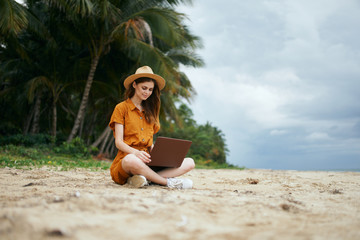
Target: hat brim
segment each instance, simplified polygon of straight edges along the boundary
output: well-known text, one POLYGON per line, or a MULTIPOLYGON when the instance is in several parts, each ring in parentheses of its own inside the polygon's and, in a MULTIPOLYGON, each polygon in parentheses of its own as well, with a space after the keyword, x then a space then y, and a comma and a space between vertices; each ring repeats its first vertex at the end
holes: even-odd
POLYGON ((125 79, 124 84, 124 86, 127 90, 132 83, 134 81, 137 79, 144 77, 150 78, 156 81, 159 88, 161 91, 165 86, 165 79, 160 76, 156 74, 146 73, 138 73, 140 74, 135 74, 131 75, 125 79))

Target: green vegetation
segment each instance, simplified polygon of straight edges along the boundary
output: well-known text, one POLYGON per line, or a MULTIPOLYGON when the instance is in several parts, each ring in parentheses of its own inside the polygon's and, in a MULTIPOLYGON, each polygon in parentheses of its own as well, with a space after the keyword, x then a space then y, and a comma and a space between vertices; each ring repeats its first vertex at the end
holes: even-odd
POLYGON ((166 78, 166 86, 161 95, 161 104, 160 120, 162 127, 160 135, 193 140, 193 145, 189 154, 202 166, 228 167, 226 160, 227 151, 224 134, 210 123, 199 125, 193 120, 191 110, 187 105, 195 94, 195 90, 187 76, 180 70, 180 66, 199 67, 204 65, 203 60, 195 53, 201 46, 201 40, 195 35, 191 33, 185 23, 186 16, 176 11, 176 6, 193 2, 188 0, 171 1, 167 0, 134 0, 130 1, 74 0, 63 1, 49 0, 25 0, 23 6, 14 0, 0 1, 0 79, 0 146, 2 146, 2 162, 6 165, 17 164, 29 166, 36 166, 54 162, 65 167, 73 161, 78 161, 81 166, 84 159, 91 159, 91 155, 101 155, 111 159, 116 155, 116 149, 111 131, 107 125, 115 105, 123 100, 124 89, 123 82, 126 77, 134 73, 139 66, 148 65, 158 74, 166 78), (28 158, 24 155, 17 155, 7 148, 13 149, 17 145, 20 152, 29 152, 30 155, 40 153, 38 158, 28 158), (51 151, 36 146, 50 146, 51 151), (67 155, 70 160, 58 160, 67 155), (46 161, 48 155, 51 159, 46 161))
MULTIPOLYGON (((0 146, 0 167, 2 168, 6 167, 24 169, 30 169, 46 167, 47 168, 64 171, 72 169, 81 168, 89 169, 90 171, 105 170, 110 169, 111 161, 98 160, 91 155, 91 151, 84 147, 83 143, 79 143, 79 139, 76 139, 69 144, 65 143, 58 147, 51 147, 52 145, 23 146, 10 145, 0 146)), ((218 163, 211 160, 207 160, 199 156, 195 156, 196 162, 196 168, 201 169, 218 169, 222 168, 235 169, 244 169, 224 163, 218 163)))
POLYGON ((94 171, 102 169, 104 170, 109 169, 111 162, 107 161, 100 161, 92 158, 90 154, 85 157, 82 151, 77 153, 69 154, 62 153, 68 151, 68 149, 64 147, 61 147, 57 150, 53 150, 48 146, 44 145, 35 147, 29 147, 10 145, 0 146, 0 167, 6 167, 28 169, 47 167, 54 169, 61 170, 66 170, 80 168, 85 168, 94 171))
MULTIPOLYGON (((10 167, 27 169, 47 167, 59 170, 65 170, 79 168, 85 168, 91 170, 107 169, 111 166, 111 161, 102 161, 94 157, 98 152, 98 148, 88 147, 83 140, 77 137, 69 143, 65 141, 61 143, 55 143, 50 135, 39 134, 37 135, 29 135, 25 136, 19 135, 4 136, 0 137, 0 167, 10 167)), ((238 169, 243 169, 230 165, 224 161, 219 162, 203 156, 210 156, 215 153, 210 151, 210 155, 202 155, 201 153, 204 149, 196 147, 196 144, 203 141, 193 138, 195 146, 190 149, 189 156, 193 157, 196 162, 196 168, 207 169, 225 168, 238 169)), ((202 131, 203 125, 198 128, 195 127, 194 131, 202 131)), ((172 137, 179 137, 174 131, 172 137)), ((213 128, 208 124, 206 124, 207 128, 213 128)), ((212 156, 216 159, 217 159, 217 156, 212 156)), ((203 148, 207 147, 205 144, 203 148)), ((190 126, 185 127, 189 128, 190 126)))
POLYGON ((179 105, 179 117, 178 122, 171 120, 166 121, 161 127, 159 134, 160 135, 176 138, 184 139, 188 139, 193 142, 189 151, 188 156, 192 157, 196 162, 197 166, 201 168, 223 168, 236 167, 226 163, 226 154, 228 150, 226 146, 224 134, 216 127, 212 126, 209 122, 203 125, 198 125, 193 118, 193 114, 190 108, 184 104, 179 105))
MULTIPOLYGON (((6 167, 28 169, 46 167, 58 170, 66 170, 80 168, 85 168, 93 171, 102 169, 105 170, 110 168, 111 161, 104 161, 98 160, 95 156, 99 152, 97 148, 87 146, 81 138, 77 137, 69 143, 65 141, 57 144, 51 136, 42 134, 30 135, 25 136, 18 134, 19 135, 0 136, 0 167, 6 167)), ((189 156, 193 157, 196 162, 196 168, 207 169, 225 168, 236 169, 244 169, 226 163, 225 158, 219 158, 220 154, 214 154, 228 151, 225 149, 215 150, 217 145, 213 144, 213 151, 207 151, 207 149, 211 149, 211 145, 199 144, 203 142, 211 142, 212 137, 222 138, 221 134, 217 135, 205 134, 204 129, 208 133, 217 129, 208 123, 204 126, 198 126, 192 121, 193 125, 187 124, 183 125, 183 130, 178 129, 176 126, 172 126, 175 130, 172 131, 171 137, 184 137, 180 134, 184 134, 191 129, 194 137, 192 146, 189 152, 189 156), (221 159, 223 161, 215 161, 221 159), (200 136, 198 139, 196 136, 200 136)))
POLYGON ((201 160, 197 159, 196 164, 196 168, 199 169, 234 169, 243 170, 246 168, 244 167, 239 167, 231 164, 225 163, 220 164, 222 163, 213 162, 213 161, 209 159, 210 160, 205 160, 201 158, 199 159, 201 160))

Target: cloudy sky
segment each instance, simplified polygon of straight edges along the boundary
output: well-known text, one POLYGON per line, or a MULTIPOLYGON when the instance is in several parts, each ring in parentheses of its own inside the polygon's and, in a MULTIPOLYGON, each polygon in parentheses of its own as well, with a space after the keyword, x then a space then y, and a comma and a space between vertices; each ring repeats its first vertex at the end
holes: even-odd
POLYGON ((195 119, 201 124, 209 122, 223 131, 229 149, 228 162, 240 166, 251 168, 310 170, 351 169, 360 169, 360 0, 227 0, 222 1, 208 0, 194 0, 193 6, 179 7, 179 11, 187 14, 189 18, 188 24, 194 34, 202 37, 204 48, 198 52, 206 62, 206 67, 199 69, 183 68, 197 90, 197 96, 191 104, 195 119))

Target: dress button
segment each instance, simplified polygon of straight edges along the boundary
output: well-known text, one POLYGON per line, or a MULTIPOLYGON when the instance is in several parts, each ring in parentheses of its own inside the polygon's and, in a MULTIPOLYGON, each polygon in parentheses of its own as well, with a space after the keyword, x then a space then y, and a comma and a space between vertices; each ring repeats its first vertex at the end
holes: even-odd
POLYGON ((145 140, 146 139, 142 139, 143 143, 145 140))
POLYGON ((145 130, 143 129, 145 128, 141 128, 141 131, 145 130))
POLYGON ((142 120, 142 117, 140 117, 140 120, 142 120))

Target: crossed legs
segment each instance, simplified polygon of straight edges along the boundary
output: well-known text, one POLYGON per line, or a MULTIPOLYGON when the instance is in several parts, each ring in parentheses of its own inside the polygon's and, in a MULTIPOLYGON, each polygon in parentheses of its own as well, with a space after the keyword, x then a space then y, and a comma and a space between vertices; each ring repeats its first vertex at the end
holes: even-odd
POLYGON ((179 168, 168 168, 158 172, 154 172, 153 170, 137 157, 133 154, 128 154, 122 161, 122 169, 131 175, 143 175, 147 179, 152 182, 165 186, 167 183, 167 178, 171 178, 180 176, 192 170, 195 166, 194 160, 191 158, 185 158, 182 164, 179 168))

